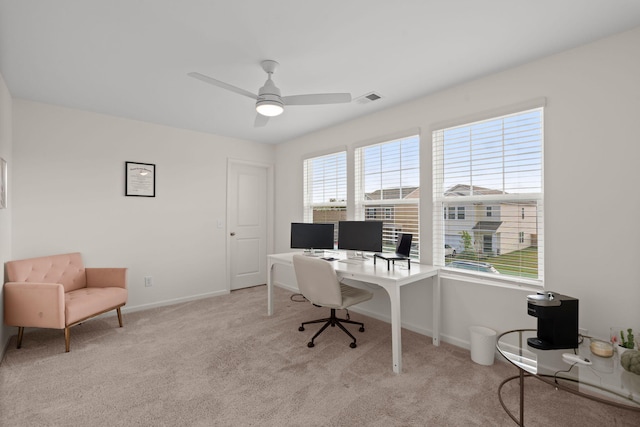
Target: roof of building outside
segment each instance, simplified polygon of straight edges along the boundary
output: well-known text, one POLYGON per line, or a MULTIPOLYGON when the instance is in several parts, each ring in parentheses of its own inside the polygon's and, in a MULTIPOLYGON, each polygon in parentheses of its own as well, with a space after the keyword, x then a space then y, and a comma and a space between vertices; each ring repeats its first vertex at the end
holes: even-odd
POLYGON ((477 186, 473 186, 465 184, 458 184, 445 191, 445 196, 469 196, 473 192, 474 195, 486 195, 505 194, 509 194, 500 190, 491 189, 483 187, 477 186))
POLYGON ((419 198, 419 193, 415 194, 416 190, 419 190, 419 187, 396 187, 394 188, 390 188, 380 189, 370 193, 365 193, 366 200, 392 200, 412 198, 419 198))
POLYGON ((475 230, 482 231, 495 231, 499 228, 502 223, 502 221, 480 221, 476 223, 476 225, 471 229, 475 230))

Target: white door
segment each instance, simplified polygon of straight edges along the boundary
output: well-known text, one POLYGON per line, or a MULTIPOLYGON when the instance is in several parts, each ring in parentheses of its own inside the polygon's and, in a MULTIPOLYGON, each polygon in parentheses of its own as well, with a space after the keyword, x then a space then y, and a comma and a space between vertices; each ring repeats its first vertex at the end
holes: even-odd
POLYGON ((228 203, 227 207, 228 219, 229 281, 231 290, 254 286, 266 283, 266 270, 269 199, 269 166, 249 164, 241 162, 230 161, 228 168, 228 203))

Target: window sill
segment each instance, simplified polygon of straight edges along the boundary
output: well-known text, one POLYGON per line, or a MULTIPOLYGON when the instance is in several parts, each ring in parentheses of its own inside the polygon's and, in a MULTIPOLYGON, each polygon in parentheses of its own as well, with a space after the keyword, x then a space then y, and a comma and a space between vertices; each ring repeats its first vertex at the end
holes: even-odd
POLYGON ((455 268, 441 267, 439 276, 444 279, 448 279, 488 286, 500 287, 510 289, 525 290, 533 292, 537 292, 544 289, 544 284, 542 281, 527 279, 518 279, 513 277, 484 273, 468 273, 455 268))

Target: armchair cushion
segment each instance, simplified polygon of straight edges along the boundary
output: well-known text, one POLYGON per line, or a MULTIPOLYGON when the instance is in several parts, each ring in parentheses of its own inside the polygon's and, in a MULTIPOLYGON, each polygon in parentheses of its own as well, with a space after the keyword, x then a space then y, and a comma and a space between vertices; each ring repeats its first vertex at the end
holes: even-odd
POLYGON ((105 288, 84 288, 69 292, 65 294, 65 320, 68 326, 102 313, 109 311, 125 304, 127 300, 127 290, 116 287, 107 287, 105 288))

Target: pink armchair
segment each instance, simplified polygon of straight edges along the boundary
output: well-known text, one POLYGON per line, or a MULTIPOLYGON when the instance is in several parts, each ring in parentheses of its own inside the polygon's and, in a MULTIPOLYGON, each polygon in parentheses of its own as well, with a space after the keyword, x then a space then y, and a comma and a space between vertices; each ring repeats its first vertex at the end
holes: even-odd
POLYGON ((6 262, 6 270, 8 281, 4 286, 4 320, 6 325, 18 327, 17 349, 21 347, 25 327, 32 327, 64 329, 66 352, 70 351, 70 327, 108 311, 116 310, 120 327, 123 327, 121 309, 127 302, 126 268, 84 268, 80 252, 6 262))

